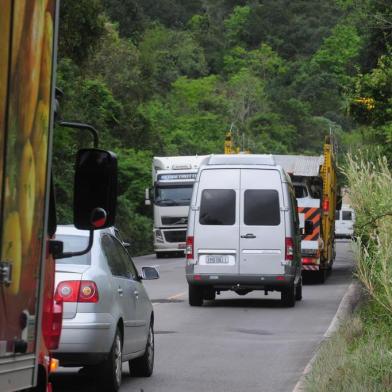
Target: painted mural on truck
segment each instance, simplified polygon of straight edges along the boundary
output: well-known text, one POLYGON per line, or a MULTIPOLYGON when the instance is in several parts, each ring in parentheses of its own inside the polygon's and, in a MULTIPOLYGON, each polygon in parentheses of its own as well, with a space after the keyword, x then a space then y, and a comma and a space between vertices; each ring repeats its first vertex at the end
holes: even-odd
MULTIPOLYGON (((13 268, 9 281, 0 285, 0 355, 14 352, 17 342, 27 342, 27 352, 34 352, 34 337, 37 326, 36 314, 40 272, 44 237, 44 213, 47 178, 49 134, 51 103, 54 30, 55 0, 13 1, 1 0, 0 25, 0 174, 1 241, 0 245, 1 261, 13 268)), ((46 304, 52 304, 51 298, 45 298, 46 304)), ((48 265, 48 270, 55 267, 48 265)))

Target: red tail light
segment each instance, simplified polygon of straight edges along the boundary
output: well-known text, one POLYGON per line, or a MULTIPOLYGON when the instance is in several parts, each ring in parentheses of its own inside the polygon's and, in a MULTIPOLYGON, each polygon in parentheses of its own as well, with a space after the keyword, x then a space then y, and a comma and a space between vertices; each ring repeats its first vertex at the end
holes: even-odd
POLYGON ((326 213, 330 212, 329 211, 329 199, 325 199, 323 202, 323 211, 326 213))
POLYGON ((186 255, 186 259, 193 259, 194 257, 194 237, 192 236, 188 236, 186 240, 186 252, 185 250, 186 255))
POLYGON ((285 260, 293 260, 294 256, 294 243, 292 238, 288 237, 285 240, 285 260))
POLYGON ((62 302, 53 301, 50 312, 48 308, 44 313, 43 318, 42 331, 46 345, 49 350, 53 350, 58 348, 59 343, 61 334, 62 326, 63 305, 62 302))
POLYGON ((94 303, 98 302, 99 298, 98 291, 96 284, 92 281, 63 281, 58 284, 55 295, 55 300, 58 301, 69 302, 94 303))

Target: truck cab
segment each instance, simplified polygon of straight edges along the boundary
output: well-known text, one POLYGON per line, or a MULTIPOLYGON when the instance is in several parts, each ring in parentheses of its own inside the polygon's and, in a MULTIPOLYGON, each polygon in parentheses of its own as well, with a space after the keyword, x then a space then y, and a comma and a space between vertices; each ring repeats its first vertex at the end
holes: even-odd
POLYGON ((164 257, 170 255, 183 254, 185 249, 189 207, 194 183, 200 163, 205 159, 205 156, 175 156, 171 157, 153 157, 152 173, 153 187, 151 190, 146 190, 146 204, 153 204, 154 228, 154 250, 158 258, 164 257))

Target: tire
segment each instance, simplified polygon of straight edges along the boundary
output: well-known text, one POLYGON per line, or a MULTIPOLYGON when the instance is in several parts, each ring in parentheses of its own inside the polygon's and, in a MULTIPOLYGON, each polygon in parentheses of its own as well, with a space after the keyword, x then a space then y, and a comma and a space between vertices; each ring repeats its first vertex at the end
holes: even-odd
POLYGON ((207 287, 204 290, 204 294, 203 296, 205 300, 215 300, 216 295, 216 291, 213 288, 207 287))
POLYGON ((324 284, 326 280, 327 274, 327 270, 325 269, 319 269, 321 270, 317 271, 317 282, 321 284, 324 284))
POLYGON ((121 386, 122 374, 122 346, 121 333, 117 327, 111 350, 108 356, 104 362, 100 366, 99 373, 100 371, 100 384, 102 385, 102 389, 98 389, 107 392, 117 392, 121 386))
POLYGON ((288 287, 282 290, 281 295, 281 302, 282 306, 287 307, 294 307, 295 305, 296 294, 295 291, 295 285, 293 284, 288 287))
POLYGON ((192 306, 202 306, 203 304, 203 288, 198 286, 189 285, 188 287, 189 289, 189 305, 192 306))
POLYGON ((143 356, 129 361, 130 375, 137 377, 149 377, 153 374, 154 360, 154 352, 155 348, 154 341, 154 337, 153 322, 150 323, 149 331, 147 339, 146 348, 143 356))
POLYGON ((302 277, 301 277, 296 287, 295 294, 295 300, 298 301, 302 300, 302 277))

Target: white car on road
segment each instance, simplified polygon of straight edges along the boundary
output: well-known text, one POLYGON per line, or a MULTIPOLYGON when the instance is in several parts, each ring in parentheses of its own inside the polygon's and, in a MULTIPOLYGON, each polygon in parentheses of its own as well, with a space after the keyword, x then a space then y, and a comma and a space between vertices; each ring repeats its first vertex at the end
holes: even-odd
MULTIPOLYGON (((139 376, 149 376, 153 373, 154 355, 154 315, 152 305, 142 282, 143 279, 156 279, 160 276, 154 267, 143 267, 140 275, 122 242, 117 237, 114 228, 94 231, 94 241, 91 251, 84 255, 56 260, 56 284, 55 299, 63 301, 64 308, 62 331, 59 348, 54 352, 54 356, 59 359, 61 366, 84 366, 96 371, 101 386, 107 391, 116 391, 120 388, 122 373, 122 362, 129 361, 130 373, 139 376)), ((55 238, 63 243, 66 252, 84 249, 88 241, 88 232, 75 229, 73 226, 59 226, 55 238)))

